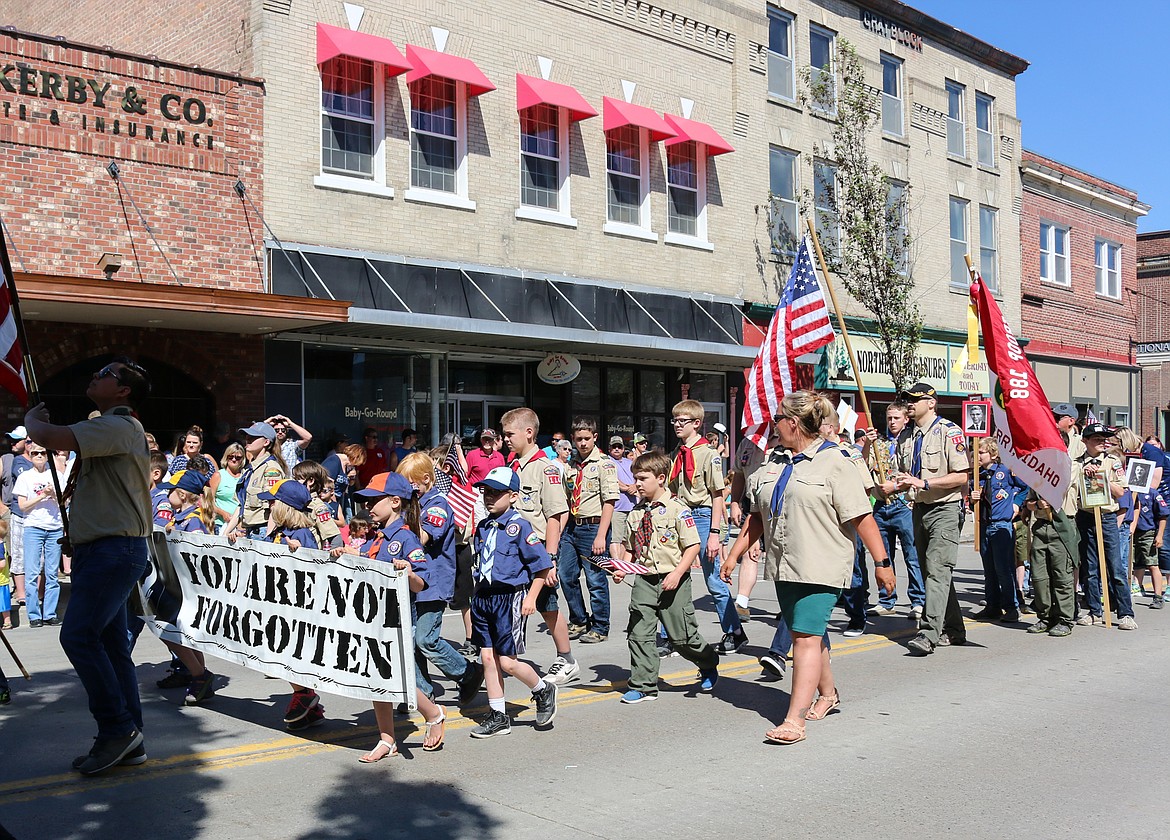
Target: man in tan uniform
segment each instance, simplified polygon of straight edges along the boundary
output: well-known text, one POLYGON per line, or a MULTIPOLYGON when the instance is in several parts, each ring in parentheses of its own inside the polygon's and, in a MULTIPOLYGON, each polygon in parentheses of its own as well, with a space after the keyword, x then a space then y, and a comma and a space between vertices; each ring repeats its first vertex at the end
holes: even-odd
POLYGON ((914 496, 913 519, 916 543, 925 579, 925 603, 919 634, 907 644, 912 653, 923 656, 933 653, 935 646, 966 643, 966 633, 952 578, 958 547, 962 490, 967 484, 970 465, 962 430, 953 423, 936 415, 936 392, 929 384, 920 382, 911 387, 905 396, 914 425, 900 438, 897 452, 898 470, 895 479, 898 490, 910 490, 914 496))

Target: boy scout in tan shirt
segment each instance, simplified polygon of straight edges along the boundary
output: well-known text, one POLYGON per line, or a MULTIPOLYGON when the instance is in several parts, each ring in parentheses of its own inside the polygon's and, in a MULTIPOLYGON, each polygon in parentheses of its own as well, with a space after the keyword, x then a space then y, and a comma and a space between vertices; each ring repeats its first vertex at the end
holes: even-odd
POLYGON ((556 566, 561 537, 569 509, 561 470, 536 443, 540 420, 535 412, 525 407, 510 410, 501 417, 501 424, 504 438, 517 457, 512 466, 520 478, 520 491, 513 506, 532 527, 533 533, 544 543, 554 567, 536 599, 536 609, 542 614, 557 649, 557 657, 544 675, 546 681, 562 685, 579 676, 580 668, 571 651, 567 616, 558 608, 556 566))
MULTIPOLYGON (((624 542, 628 557, 649 569, 647 574, 637 576, 631 593, 628 641, 631 663, 631 675, 622 702, 630 704, 657 699, 660 664, 656 635, 659 624, 663 625, 674 650, 698 666, 700 673, 700 690, 711 690, 717 679, 718 656, 715 650, 699 633, 692 600, 690 572, 701 546, 690 509, 671 494, 665 485, 671 461, 662 453, 648 453, 638 457, 633 466, 639 501, 629 514, 629 530, 624 542)), ((616 571, 613 578, 620 582, 625 574, 616 571)))
POLYGON ((897 453, 898 471, 895 481, 898 490, 909 490, 914 500, 913 517, 915 540, 925 580, 925 601, 919 634, 907 644, 912 654, 924 656, 933 652, 937 645, 965 644, 966 633, 952 578, 958 547, 962 492, 967 483, 970 465, 962 429, 936 414, 936 392, 928 383, 914 384, 905 396, 913 423, 900 435, 897 453))

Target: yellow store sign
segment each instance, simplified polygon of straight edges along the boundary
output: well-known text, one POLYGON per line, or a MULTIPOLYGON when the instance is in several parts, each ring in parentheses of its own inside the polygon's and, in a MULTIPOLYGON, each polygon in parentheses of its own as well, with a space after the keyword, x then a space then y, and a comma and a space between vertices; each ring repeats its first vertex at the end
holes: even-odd
MULTIPOLYGON (((941 395, 960 396, 976 393, 987 395, 989 389, 986 360, 981 356, 977 365, 968 364, 960 375, 953 372, 952 367, 962 351, 962 346, 931 342, 920 342, 910 383, 927 382, 941 395)), ((850 334, 851 340, 856 357, 862 385, 868 390, 879 392, 893 392, 893 384, 887 370, 885 353, 874 338, 850 334)), ((857 374, 850 362, 843 339, 838 335, 834 342, 824 349, 824 357, 818 371, 817 386, 837 390, 849 390, 857 388, 857 374)))

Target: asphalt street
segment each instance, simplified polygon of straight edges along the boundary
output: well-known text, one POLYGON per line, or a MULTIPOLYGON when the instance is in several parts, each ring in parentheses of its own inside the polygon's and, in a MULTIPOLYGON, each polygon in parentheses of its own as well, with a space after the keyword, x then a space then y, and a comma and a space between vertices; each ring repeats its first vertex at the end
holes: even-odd
MULTIPOLYGON (((155 689, 168 658, 161 643, 144 636, 137 649, 150 762, 87 780, 69 770, 70 760, 88 750, 93 729, 82 690, 59 647, 56 628, 18 628, 6 634, 34 675, 28 683, 17 676, 5 651, 0 658, 13 686, 13 703, 0 710, 0 822, 20 840, 138 837, 177 838, 589 838, 764 837, 1163 838, 1168 817, 1165 769, 1170 740, 1161 712, 1170 692, 1170 610, 1153 611, 1137 600, 1137 632, 1082 626, 1065 639, 1025 634, 1024 627, 968 623, 969 644, 915 659, 904 648, 915 626, 903 615, 874 619, 866 636, 845 640, 843 614, 833 617, 834 665, 842 699, 840 712, 808 725, 808 740, 793 746, 768 746, 761 735, 785 715, 789 680, 766 681, 755 661, 772 637, 776 606, 770 583, 760 582, 753 596, 748 648, 721 661, 721 679, 712 695, 696 693, 694 669, 679 657, 663 661, 664 687, 658 702, 627 706, 618 703, 629 665, 622 632, 600 645, 575 647, 584 678, 562 689, 555 725, 538 733, 526 689, 512 679, 506 682, 513 734, 480 742, 467 737, 486 704, 484 694, 460 716, 450 687, 440 702, 450 705, 445 749, 423 753, 421 718, 400 718, 401 757, 364 767, 356 759, 377 740, 368 703, 323 695, 328 723, 305 733, 287 733, 281 722, 288 685, 209 657, 219 692, 206 706, 183 708, 181 692, 155 689)), ((971 544, 965 544, 956 576, 967 615, 977 610, 982 577, 971 544)), ((529 658, 540 666, 551 662, 554 647, 542 627, 529 626, 529 658)), ((698 575, 701 630, 714 641, 719 633, 698 575)), ((630 588, 615 586, 614 625, 621 628, 630 588)), ((445 635, 458 642, 462 626, 449 615, 445 635)))

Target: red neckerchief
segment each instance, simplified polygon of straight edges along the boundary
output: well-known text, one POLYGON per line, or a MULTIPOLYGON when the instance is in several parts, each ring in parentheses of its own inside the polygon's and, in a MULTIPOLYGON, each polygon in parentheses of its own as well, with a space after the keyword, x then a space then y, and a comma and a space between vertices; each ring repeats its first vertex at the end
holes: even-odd
POLYGON ((694 450, 701 445, 710 445, 704 437, 700 437, 693 445, 680 445, 674 460, 670 477, 671 482, 675 481, 681 473, 685 474, 685 480, 688 485, 693 483, 695 468, 694 450))
POLYGON ((532 456, 526 462, 522 463, 523 459, 517 456, 511 463, 513 471, 518 473, 528 464, 548 457, 543 449, 537 448, 532 456))

